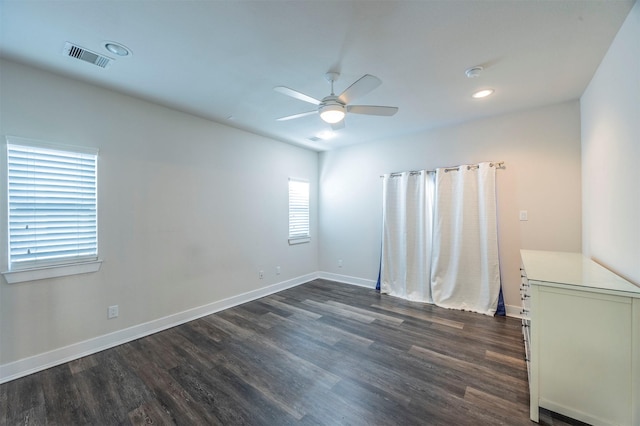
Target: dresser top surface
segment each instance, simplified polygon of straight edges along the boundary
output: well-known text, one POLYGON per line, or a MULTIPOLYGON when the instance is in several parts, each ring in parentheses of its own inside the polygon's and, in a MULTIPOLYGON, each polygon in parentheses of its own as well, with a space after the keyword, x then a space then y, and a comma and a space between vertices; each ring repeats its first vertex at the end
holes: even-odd
POLYGON ((561 286, 569 288, 578 287, 580 290, 622 295, 636 298, 640 298, 640 288, 579 253, 527 250, 521 250, 521 256, 527 277, 531 284, 561 286))

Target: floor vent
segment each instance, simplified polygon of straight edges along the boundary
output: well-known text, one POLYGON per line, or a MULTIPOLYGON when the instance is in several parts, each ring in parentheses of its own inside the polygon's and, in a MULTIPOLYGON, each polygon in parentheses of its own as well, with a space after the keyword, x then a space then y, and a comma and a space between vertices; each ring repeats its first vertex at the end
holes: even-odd
POLYGON ((76 58, 103 68, 109 66, 112 60, 109 58, 83 48, 68 42, 65 42, 64 54, 70 57, 76 58))

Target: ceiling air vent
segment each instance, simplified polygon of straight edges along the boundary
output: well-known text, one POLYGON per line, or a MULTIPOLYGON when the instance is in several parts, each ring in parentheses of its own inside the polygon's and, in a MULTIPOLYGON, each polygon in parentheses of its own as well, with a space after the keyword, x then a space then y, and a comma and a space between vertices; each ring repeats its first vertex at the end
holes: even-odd
POLYGON ((109 58, 83 48, 68 42, 65 42, 64 54, 70 57, 76 58, 84 61, 98 66, 102 68, 109 66, 112 60, 109 58))

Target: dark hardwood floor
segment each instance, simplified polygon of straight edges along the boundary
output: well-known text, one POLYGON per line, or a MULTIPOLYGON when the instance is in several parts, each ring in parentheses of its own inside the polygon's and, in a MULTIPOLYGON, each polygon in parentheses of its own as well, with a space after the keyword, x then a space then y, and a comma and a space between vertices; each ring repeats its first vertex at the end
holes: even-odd
MULTIPOLYGON (((528 387, 520 320, 443 309, 380 295, 372 290, 321 280, 317 280, 120 346, 1 385, 0 390, 0 424, 114 425, 118 424, 249 425, 529 425, 528 387)), ((540 423, 550 425, 579 424, 544 411, 540 423)))

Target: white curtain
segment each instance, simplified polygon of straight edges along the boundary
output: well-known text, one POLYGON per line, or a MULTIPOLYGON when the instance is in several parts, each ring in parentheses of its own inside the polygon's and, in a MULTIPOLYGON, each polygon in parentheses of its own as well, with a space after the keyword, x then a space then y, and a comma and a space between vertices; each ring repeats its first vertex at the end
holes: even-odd
POLYGON ((383 230, 382 253, 380 276, 380 291, 384 293, 414 301, 433 303, 430 288, 431 254, 434 196, 434 173, 423 171, 383 175, 383 230))
POLYGON ((497 307, 500 289, 500 275, 498 253, 495 182, 496 165, 489 163, 482 163, 472 166, 462 166, 452 169, 436 169, 436 203, 434 217, 432 266, 431 273, 431 290, 434 303, 442 307, 472 311, 494 316, 497 307))

